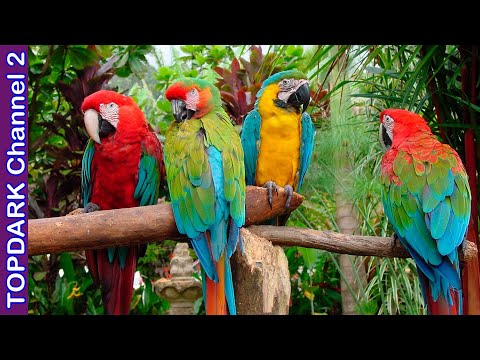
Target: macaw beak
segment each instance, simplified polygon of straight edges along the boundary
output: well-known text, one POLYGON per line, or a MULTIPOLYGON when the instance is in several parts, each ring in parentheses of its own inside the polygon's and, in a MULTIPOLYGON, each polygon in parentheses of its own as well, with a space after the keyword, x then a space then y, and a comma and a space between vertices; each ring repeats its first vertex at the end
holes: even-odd
POLYGON ((191 109, 187 109, 186 104, 183 100, 177 99, 172 99, 171 102, 172 111, 176 122, 179 123, 189 119, 193 116, 195 112, 191 109))
POLYGON ((92 109, 89 109, 85 111, 84 116, 84 121, 86 129, 88 134, 92 140, 99 144, 101 144, 100 135, 99 136, 100 126, 99 116, 98 112, 92 109))
POLYGON ((287 103, 304 112, 305 112, 310 101, 310 95, 309 84, 308 80, 302 79, 299 84, 297 88, 288 98, 287 103))
POLYGON ((101 117, 98 112, 92 109, 88 109, 84 114, 84 120, 87 132, 92 139, 92 140, 101 145, 101 138, 105 138, 110 134, 116 131, 116 128, 109 122, 101 117))
POLYGON ((381 144, 384 149, 384 150, 388 150, 391 148, 392 144, 392 140, 389 135, 385 126, 381 123, 380 126, 380 140, 381 144))

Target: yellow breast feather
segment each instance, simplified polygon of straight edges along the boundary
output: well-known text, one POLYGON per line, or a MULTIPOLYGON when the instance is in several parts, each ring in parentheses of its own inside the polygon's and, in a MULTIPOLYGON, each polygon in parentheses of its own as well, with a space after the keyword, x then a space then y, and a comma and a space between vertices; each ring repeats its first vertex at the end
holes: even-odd
POLYGON ((277 84, 272 84, 265 89, 262 96, 259 101, 258 110, 261 116, 260 143, 259 155, 257 160, 256 183, 260 187, 268 181, 273 181, 279 186, 291 185, 296 189, 298 178, 300 151, 301 125, 301 115, 294 112, 290 112, 282 108, 275 106, 274 99, 276 99, 279 89, 277 84))

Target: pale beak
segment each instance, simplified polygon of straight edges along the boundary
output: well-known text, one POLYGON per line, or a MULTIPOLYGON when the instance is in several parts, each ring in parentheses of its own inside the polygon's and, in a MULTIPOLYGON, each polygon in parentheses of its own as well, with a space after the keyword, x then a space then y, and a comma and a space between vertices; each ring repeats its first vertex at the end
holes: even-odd
POLYGON ((99 144, 101 144, 101 142, 99 134, 99 116, 98 112, 92 109, 89 109, 85 111, 84 116, 84 121, 86 129, 88 134, 92 140, 99 144))

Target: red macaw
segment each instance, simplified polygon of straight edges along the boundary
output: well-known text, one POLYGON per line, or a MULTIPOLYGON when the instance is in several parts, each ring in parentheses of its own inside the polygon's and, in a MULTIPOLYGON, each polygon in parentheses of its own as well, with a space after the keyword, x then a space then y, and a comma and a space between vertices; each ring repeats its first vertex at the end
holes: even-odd
POLYGON ((416 264, 426 306, 429 314, 462 314, 462 294, 459 262, 457 250, 464 240, 470 216, 471 204, 471 194, 465 169, 457 152, 448 145, 438 141, 424 119, 417 114, 405 110, 395 109, 386 109, 380 115, 380 141, 386 151, 383 156, 381 165, 382 199, 386 215, 392 225, 397 237, 410 253, 416 264))
MULTIPOLYGON (((82 107, 86 129, 90 137, 82 161, 82 187, 84 207, 84 212, 151 205, 157 204, 159 193, 159 183, 164 174, 162 147, 156 135, 149 130, 144 114, 131 98, 112 91, 101 90, 85 97, 82 107)), ((136 246, 129 247, 113 247, 106 249, 86 251, 87 264, 96 283, 101 285, 105 314, 128 314, 133 293, 133 280, 139 254, 143 250, 136 246)))

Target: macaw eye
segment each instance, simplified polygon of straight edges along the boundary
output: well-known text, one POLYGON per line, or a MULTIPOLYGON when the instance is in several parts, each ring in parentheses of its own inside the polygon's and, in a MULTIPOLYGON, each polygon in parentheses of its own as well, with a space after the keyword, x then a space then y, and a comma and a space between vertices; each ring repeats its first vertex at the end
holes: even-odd
POLYGON ((112 103, 110 103, 106 106, 111 109, 112 107, 113 109, 115 105, 112 101, 112 103))
POLYGON ((282 80, 280 84, 281 84, 281 87, 287 88, 291 87, 293 83, 293 79, 285 79, 283 80, 282 80))
POLYGON ((383 121, 385 125, 388 125, 393 124, 394 120, 390 116, 386 115, 384 117, 384 121, 383 121))
POLYGON ((192 89, 190 92, 191 95, 195 95, 196 93, 196 89, 192 89))

